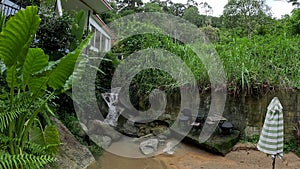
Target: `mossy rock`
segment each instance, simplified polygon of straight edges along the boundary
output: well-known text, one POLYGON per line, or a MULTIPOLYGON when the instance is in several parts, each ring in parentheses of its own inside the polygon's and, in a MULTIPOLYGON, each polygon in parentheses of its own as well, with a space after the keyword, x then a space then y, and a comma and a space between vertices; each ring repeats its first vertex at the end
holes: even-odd
MULTIPOLYGON (((210 138, 205 142, 203 143, 199 143, 199 147, 200 146, 207 150, 211 152, 225 156, 226 154, 230 152, 235 145, 239 140, 239 137, 240 131, 236 130, 232 130, 234 131, 230 134, 228 135, 216 135, 210 138)), ((192 137, 191 139, 193 139, 192 137)))
MULTIPOLYGON (((195 135, 189 134, 188 135, 184 137, 183 141, 185 141, 185 142, 199 147, 208 151, 212 153, 217 154, 224 156, 231 151, 234 146, 239 140, 240 131, 236 130, 233 130, 231 134, 227 135, 217 134, 216 133, 211 136, 208 140, 202 143, 199 142, 199 135, 195 135)), ((181 135, 181 133, 177 131, 172 130, 173 134, 181 135)))

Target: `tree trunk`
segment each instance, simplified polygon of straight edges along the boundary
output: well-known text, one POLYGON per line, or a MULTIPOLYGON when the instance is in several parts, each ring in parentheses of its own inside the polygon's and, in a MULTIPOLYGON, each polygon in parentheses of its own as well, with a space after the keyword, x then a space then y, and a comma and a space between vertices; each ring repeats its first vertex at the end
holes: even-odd
POLYGON ((248 30, 248 38, 251 39, 252 39, 252 31, 250 30, 248 30))
POLYGON ((248 38, 251 39, 252 37, 252 33, 251 22, 248 22, 247 24, 248 38))

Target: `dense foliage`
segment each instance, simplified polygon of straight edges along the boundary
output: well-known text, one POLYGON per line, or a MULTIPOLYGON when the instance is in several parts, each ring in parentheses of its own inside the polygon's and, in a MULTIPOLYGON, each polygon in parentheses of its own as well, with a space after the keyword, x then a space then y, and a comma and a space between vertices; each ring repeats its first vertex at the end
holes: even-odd
POLYGON ((267 22, 267 17, 270 16, 270 7, 266 5, 266 4, 265 0, 229 0, 227 4, 224 8, 223 15, 223 25, 225 28, 229 28, 233 31, 237 31, 243 35, 248 35, 249 38, 251 38, 254 30, 255 31, 256 30, 267 22))
MULTIPOLYGON (((230 94, 238 95, 243 93, 248 94, 258 95, 270 90, 300 89, 300 84, 299 78, 300 74, 299 55, 300 51, 299 30, 299 9, 294 10, 292 16, 286 16, 281 19, 272 18, 270 12, 270 7, 267 6, 264 0, 251 1, 245 0, 232 0, 225 6, 224 13, 221 17, 215 19, 207 14, 205 15, 199 13, 199 8, 204 8, 204 4, 199 4, 193 1, 188 1, 188 3, 179 5, 170 1, 149 1, 143 5, 129 6, 126 9, 127 4, 122 4, 122 8, 118 8, 122 2, 112 3, 114 10, 102 15, 107 22, 113 21, 125 15, 137 12, 163 12, 170 13, 183 18, 196 25, 207 37, 213 44, 221 60, 225 70, 227 81, 227 89, 230 94), (174 13, 169 9, 177 9, 174 13)), ((205 66, 188 46, 169 37, 163 35, 158 32, 158 34, 147 34, 134 36, 120 42, 114 46, 111 52, 106 57, 113 62, 103 61, 101 67, 106 74, 99 74, 99 79, 103 79, 98 84, 104 88, 110 88, 110 78, 115 69, 123 61, 119 57, 125 58, 134 53, 143 49, 154 48, 161 48, 175 54, 185 61, 194 74, 197 80, 201 91, 206 92, 211 88, 210 83, 205 66)), ((132 103, 139 108, 144 100, 147 102, 149 95, 154 88, 159 88, 171 93, 176 91, 179 86, 183 85, 176 82, 168 73, 153 69, 141 71, 131 82, 132 103)), ((155 25, 147 25, 151 27, 155 27, 155 25)))
MULTIPOLYGON (((19 13, 5 24, 4 18, 0 16, 0 42, 1 74, 5 79, 1 78, 0 113, 0 168, 40 168, 45 164, 53 161, 53 155, 57 152, 59 143, 57 130, 48 118, 53 115, 49 109, 48 102, 53 101, 54 97, 70 89, 72 78, 76 78, 76 72, 72 73, 77 58, 88 41, 81 43, 83 36, 83 31, 86 15, 82 12, 75 14, 65 14, 61 17, 57 16, 52 8, 47 9, 41 8, 39 17, 37 7, 30 7, 19 13), (29 48, 29 45, 40 48, 29 48)), ((212 43, 207 46, 203 45, 202 48, 213 46, 222 62, 226 75, 228 94, 253 94, 257 95, 269 90, 300 89, 300 55, 300 9, 295 8, 291 16, 286 16, 281 19, 274 19, 268 13, 268 9, 263 0, 252 1, 246 0, 232 0, 226 5, 224 13, 221 17, 211 17, 212 10, 208 3, 200 3, 190 0, 185 4, 168 1, 153 0, 145 4, 139 0, 128 1, 118 0, 112 3, 113 10, 101 15, 106 22, 110 22, 127 15, 137 12, 163 12, 184 18, 198 27, 212 43), (254 7, 249 11, 241 13, 243 7, 254 7)), ((189 46, 172 37, 164 35, 161 29, 153 25, 139 23, 131 21, 132 27, 150 28, 157 30, 156 34, 145 34, 132 36, 121 41, 116 44, 101 63, 95 87, 102 92, 110 88, 111 78, 115 70, 127 57, 136 52, 145 49, 163 49, 174 54, 184 61, 194 75, 196 79, 201 92, 209 92, 211 86, 206 67, 189 46)), ((149 95, 153 89, 158 88, 169 94, 177 93, 179 87, 185 85, 184 81, 179 83, 166 72, 156 69, 148 69, 136 74, 130 85, 130 91, 133 104, 140 109, 147 109, 149 95)), ((71 115, 74 110, 65 109, 72 104, 68 97, 60 95, 58 99, 62 110, 60 117, 65 118, 65 122, 77 120, 71 115)), ((172 71, 176 71, 180 68, 174 67, 172 71)), ((297 0, 292 2, 297 5, 297 0)))
POLYGON ((55 62, 49 62, 49 56, 45 54, 43 50, 39 48, 29 48, 39 27, 41 20, 37 13, 39 8, 33 6, 29 6, 24 10, 19 11, 17 14, 9 19, 0 34, 0 54, 2 74, 5 78, 7 86, 1 86, 0 109, 0 168, 43 168, 44 165, 54 161, 53 157, 58 151, 58 147, 60 143, 59 135, 55 125, 51 124, 50 117, 54 114, 49 109, 48 102, 52 100, 55 95, 62 93, 71 88, 72 80, 78 78, 78 72, 74 70, 77 59, 83 49, 87 44, 89 39, 85 40, 74 52, 68 54, 55 62))
POLYGON ((60 17, 57 13, 54 8, 47 6, 43 6, 39 8, 40 12, 39 16, 40 16, 42 20, 39 28, 36 34, 35 40, 33 44, 33 47, 38 47, 44 49, 45 53, 49 55, 51 60, 57 60, 69 52, 70 48, 70 43, 73 39, 72 35, 71 34, 71 25, 73 21, 74 20, 72 15, 65 12, 64 11, 63 16, 60 17))
POLYGON ((72 52, 81 42, 83 38, 84 32, 84 28, 86 20, 86 13, 83 11, 63 11, 62 16, 58 15, 54 5, 52 1, 43 1, 39 7, 39 15, 41 19, 42 19, 38 30, 35 36, 35 38, 31 46, 41 48, 45 51, 46 54, 50 56, 50 60, 54 61, 59 59, 70 52, 72 52))

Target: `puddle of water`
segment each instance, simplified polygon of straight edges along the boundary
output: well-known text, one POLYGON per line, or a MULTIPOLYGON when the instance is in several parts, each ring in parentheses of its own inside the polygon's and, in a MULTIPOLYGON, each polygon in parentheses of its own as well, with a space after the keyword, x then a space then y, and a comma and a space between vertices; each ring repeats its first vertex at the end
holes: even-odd
POLYGON ((108 152, 105 152, 98 160, 98 162, 88 168, 89 169, 164 169, 162 164, 157 160, 153 158, 136 159, 132 158, 128 158, 122 157, 112 154, 108 152))
MULTIPOLYGON (((99 158, 95 164, 91 165, 88 169, 173 169, 162 160, 160 159, 163 158, 172 159, 172 157, 183 157, 189 152, 194 152, 206 154, 211 154, 198 148, 181 143, 177 146, 177 148, 174 155, 171 155, 163 154, 151 157, 145 158, 128 158, 119 156, 105 151, 103 155, 99 158)), ((135 152, 139 149, 128 149, 130 142, 124 142, 121 144, 113 144, 111 147, 115 148, 122 147, 122 151, 123 150, 135 152)))

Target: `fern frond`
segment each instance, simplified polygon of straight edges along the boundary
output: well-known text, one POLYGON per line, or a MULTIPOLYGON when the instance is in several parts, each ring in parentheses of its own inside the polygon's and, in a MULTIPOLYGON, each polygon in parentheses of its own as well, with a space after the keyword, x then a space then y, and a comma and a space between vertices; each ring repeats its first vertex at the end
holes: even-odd
POLYGON ((9 125, 12 121, 16 119, 22 114, 28 112, 28 109, 24 107, 19 107, 15 108, 13 110, 9 111, 0 112, 0 132, 3 132, 9 125))
POLYGON ((29 154, 12 155, 8 154, 0 154, 0 168, 7 169, 17 168, 28 169, 40 169, 44 167, 44 165, 45 165, 54 161, 54 159, 52 156, 46 155, 37 156, 29 154))
POLYGON ((29 142, 26 143, 24 148, 24 152, 25 151, 28 153, 35 155, 46 155, 45 151, 46 149, 46 147, 43 147, 40 145, 29 141, 29 142))
POLYGON ((14 96, 14 108, 19 107, 28 107, 32 106, 32 96, 30 92, 21 92, 23 93, 19 93, 15 98, 14 96))
POLYGON ((38 104, 38 101, 32 101, 32 96, 27 92, 22 92, 24 93, 20 93, 13 99, 14 104, 12 108, 11 109, 9 105, 5 105, 5 106, 1 112, 0 110, 0 132, 2 132, 8 127, 9 123, 13 121, 14 120, 19 118, 21 114, 30 112, 30 108, 34 108, 35 105, 38 104))
POLYGON ((21 114, 28 113, 30 113, 30 108, 35 108, 33 107, 41 101, 38 101, 32 102, 32 96, 28 93, 24 92, 19 94, 14 98, 14 104, 10 111, 9 108, 9 106, 6 106, 6 110, 4 107, 4 111, 1 111, 0 114, 0 132, 2 132, 8 127, 9 123, 13 121, 14 120, 19 118, 21 114))
MULTIPOLYGON (((22 151, 28 153, 26 154, 38 155, 36 156, 45 155, 52 155, 53 153, 47 151, 47 150, 52 148, 53 147, 57 147, 61 144, 60 143, 54 144, 48 144, 45 146, 43 146, 39 144, 35 143, 31 141, 27 141, 24 148, 22 151)), ((7 145, 12 142, 18 144, 20 143, 20 139, 18 138, 11 138, 5 135, 1 134, 0 135, 0 148, 1 150, 1 145, 7 145)))
POLYGON ((0 144, 6 144, 10 142, 15 142, 16 143, 20 142, 20 139, 16 138, 11 138, 5 135, 1 134, 0 135, 0 144))

